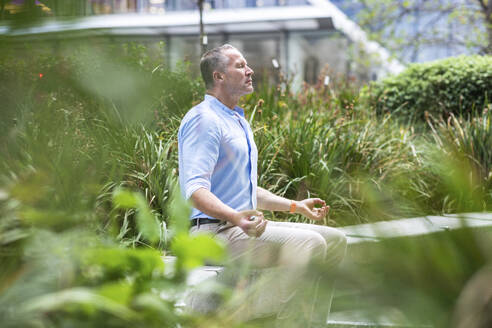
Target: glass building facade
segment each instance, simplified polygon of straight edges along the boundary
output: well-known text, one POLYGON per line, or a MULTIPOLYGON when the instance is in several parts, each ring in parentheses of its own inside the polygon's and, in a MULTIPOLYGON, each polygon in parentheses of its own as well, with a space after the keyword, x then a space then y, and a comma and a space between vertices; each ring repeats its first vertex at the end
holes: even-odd
MULTIPOLYGON (((348 70, 352 67, 348 62, 347 49, 351 43, 345 36, 331 28, 308 30, 286 30, 280 29, 269 31, 245 31, 212 33, 205 25, 209 49, 224 43, 230 43, 239 49, 247 59, 249 64, 255 71, 255 82, 278 82, 280 70, 285 74, 291 74, 295 79, 294 83, 299 87, 303 81, 313 84, 317 83, 320 73, 339 74, 346 76, 352 74, 348 70), (278 67, 274 66, 273 62, 278 63, 278 67)), ((161 14, 194 11, 198 10, 196 0, 88 0, 89 10, 93 15, 138 13, 147 14, 161 14)), ((169 65, 173 66, 184 60, 190 62, 193 71, 198 71, 198 63, 200 58, 201 48, 196 34, 187 34, 171 33, 164 36, 167 47, 166 57, 169 65)), ((256 9, 277 7, 312 6, 308 0, 204 0, 204 8, 207 12, 226 9, 256 9)), ((367 78, 367 74, 362 77, 367 78)))
MULTIPOLYGON (((143 13, 156 14, 162 14, 168 11, 176 11, 197 10, 197 0, 88 0, 89 12, 93 14, 143 13)), ((309 5, 308 0, 204 0, 204 9, 229 9, 252 8, 279 6, 296 6, 309 5)))
MULTIPOLYGON (((318 8, 308 0, 204 0, 205 17, 209 19, 214 15, 213 23, 205 23, 205 31, 208 40, 207 49, 226 43, 230 43, 242 52, 255 72, 255 82, 278 82, 281 74, 293 79, 293 87, 300 87, 303 83, 316 84, 328 74, 332 80, 337 76, 366 80, 378 77, 377 69, 371 65, 368 70, 354 64, 358 51, 358 44, 350 40, 348 36, 333 26, 333 12, 318 8)), ((110 42, 121 42, 136 41, 152 46, 164 41, 165 45, 163 59, 171 67, 183 61, 189 61, 193 71, 199 72, 198 65, 202 50, 200 44, 196 0, 82 0, 76 3, 83 8, 83 15, 88 16, 86 28, 95 29, 95 22, 103 22, 97 37, 105 38, 110 42)), ((55 12, 66 3, 61 0, 53 0, 50 8, 55 12)), ((85 29, 82 24, 78 29, 85 29)))
MULTIPOLYGON (((423 43, 417 47, 396 47, 399 52, 398 56, 405 62, 422 62, 467 53, 466 46, 459 42, 460 35, 466 35, 462 27, 449 19, 438 10, 434 12, 427 10, 416 10, 412 11, 405 20, 395 21, 395 29, 397 33, 413 39, 417 42, 420 34, 431 26, 440 31, 440 35, 448 35, 432 43, 423 43)), ((163 14, 167 12, 192 11, 197 9, 196 0, 88 0, 88 11, 92 14, 111 14, 134 13, 163 14)), ((225 9, 256 8, 295 6, 309 6, 310 2, 306 0, 204 0, 204 10, 225 9)), ((363 7, 362 3, 358 0, 330 0, 353 21, 357 21, 357 15, 363 7)), ((443 8, 454 2, 459 3, 465 8, 472 5, 469 0, 435 0, 438 4, 437 8, 443 8)), ((418 8, 418 3, 424 0, 415 0, 415 7, 418 8)), ((394 0, 397 2, 402 0, 394 0)))

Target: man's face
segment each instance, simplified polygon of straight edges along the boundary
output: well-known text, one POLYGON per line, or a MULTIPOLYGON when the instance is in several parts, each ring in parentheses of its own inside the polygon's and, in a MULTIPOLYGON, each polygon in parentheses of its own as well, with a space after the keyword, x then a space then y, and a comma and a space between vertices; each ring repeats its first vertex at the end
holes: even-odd
POLYGON ((224 76, 223 85, 225 89, 228 94, 233 95, 242 96, 253 92, 252 76, 254 72, 251 68, 247 66, 247 62, 240 52, 234 49, 230 49, 224 53, 229 59, 226 70, 223 74, 224 76))

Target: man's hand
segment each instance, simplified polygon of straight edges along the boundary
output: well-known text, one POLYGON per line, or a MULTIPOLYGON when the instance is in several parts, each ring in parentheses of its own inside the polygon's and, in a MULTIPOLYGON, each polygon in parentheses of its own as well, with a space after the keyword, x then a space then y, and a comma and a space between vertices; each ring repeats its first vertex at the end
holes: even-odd
POLYGON ((296 212, 313 220, 320 220, 324 218, 329 212, 330 206, 326 205, 325 201, 318 198, 310 198, 297 202, 296 212), (315 207, 315 205, 319 205, 322 207, 315 207))
POLYGON ((255 210, 248 210, 246 211, 238 212, 235 220, 235 224, 241 228, 248 236, 253 237, 260 237, 265 230, 268 221, 264 218, 263 213, 255 210))

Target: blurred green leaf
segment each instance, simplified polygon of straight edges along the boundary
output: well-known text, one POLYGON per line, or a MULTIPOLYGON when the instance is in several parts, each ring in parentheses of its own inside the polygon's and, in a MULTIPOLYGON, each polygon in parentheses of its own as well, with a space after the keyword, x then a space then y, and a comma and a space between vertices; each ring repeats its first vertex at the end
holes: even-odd
POLYGON ((110 281, 118 281, 129 276, 136 278, 147 280, 151 278, 154 274, 162 274, 164 269, 164 263, 161 258, 161 253, 153 249, 138 249, 116 248, 96 248, 85 251, 82 259, 85 269, 86 267, 85 275, 89 280, 93 277, 110 281), (95 277, 93 274, 94 272, 98 273, 95 277))
POLYGON ((58 230, 62 230, 73 226, 73 224, 79 224, 83 223, 78 216, 78 218, 71 213, 62 210, 40 209, 32 207, 27 207, 19 211, 19 215, 21 219, 29 225, 33 225, 39 228, 45 228, 58 230))
POLYGON ((40 170, 35 171, 29 171, 22 176, 18 181, 12 185, 10 192, 10 196, 26 204, 34 205, 44 198, 48 192, 48 187, 51 182, 48 175, 44 171, 40 170))
POLYGON ((204 234, 190 235, 184 232, 182 232, 175 236, 171 246, 171 249, 178 259, 178 265, 188 270, 203 265, 207 261, 219 262, 225 259, 225 248, 223 244, 209 235, 204 234))
MULTIPOLYGON (((165 322, 165 326, 170 326, 177 321, 177 317, 170 304, 164 301, 157 295, 149 293, 145 293, 137 296, 134 301, 133 306, 138 310, 140 314, 147 316, 151 321, 162 322, 165 322)), ((163 323, 159 324, 163 327, 163 323)))
POLYGON ((89 289, 85 288, 73 288, 54 293, 43 295, 30 300, 22 307, 22 311, 47 313, 57 311, 61 311, 71 306, 88 306, 100 311, 106 312, 126 321, 130 321, 137 318, 137 313, 125 306, 108 298, 101 296, 89 289))
POLYGON ((127 281, 119 281, 121 282, 107 283, 101 286, 98 290, 98 294, 123 305, 128 305, 131 299, 133 291, 132 285, 127 281))
POLYGON ((112 199, 115 206, 115 207, 120 208, 128 209, 132 208, 136 208, 138 205, 138 201, 136 195, 132 192, 121 188, 117 188, 113 193, 112 199))
POLYGON ((152 213, 146 200, 140 193, 130 191, 119 188, 113 194, 113 201, 116 207, 128 209, 135 208, 137 212, 136 215, 136 220, 138 229, 146 239, 152 243, 159 241, 161 234, 161 227, 158 221, 152 213))
POLYGON ((158 221, 151 211, 147 202, 144 197, 137 193, 137 214, 136 218, 137 222, 137 226, 139 230, 146 239, 153 243, 158 242, 161 235, 160 226, 158 221))
POLYGON ((177 235, 183 233, 185 233, 189 230, 191 209, 190 203, 185 200, 182 196, 178 185, 176 183, 172 190, 171 195, 171 199, 168 206, 168 211, 171 223, 170 226, 172 233, 177 235))

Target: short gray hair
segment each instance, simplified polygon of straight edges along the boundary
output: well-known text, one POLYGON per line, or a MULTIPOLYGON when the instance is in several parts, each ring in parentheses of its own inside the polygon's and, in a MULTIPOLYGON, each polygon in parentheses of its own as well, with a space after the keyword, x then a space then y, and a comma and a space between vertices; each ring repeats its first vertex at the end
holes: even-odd
POLYGON ((201 74, 205 84, 207 90, 214 88, 214 80, 213 75, 214 71, 225 72, 228 62, 229 58, 224 54, 227 50, 238 50, 230 44, 225 44, 215 48, 208 51, 201 57, 200 66, 201 74))

